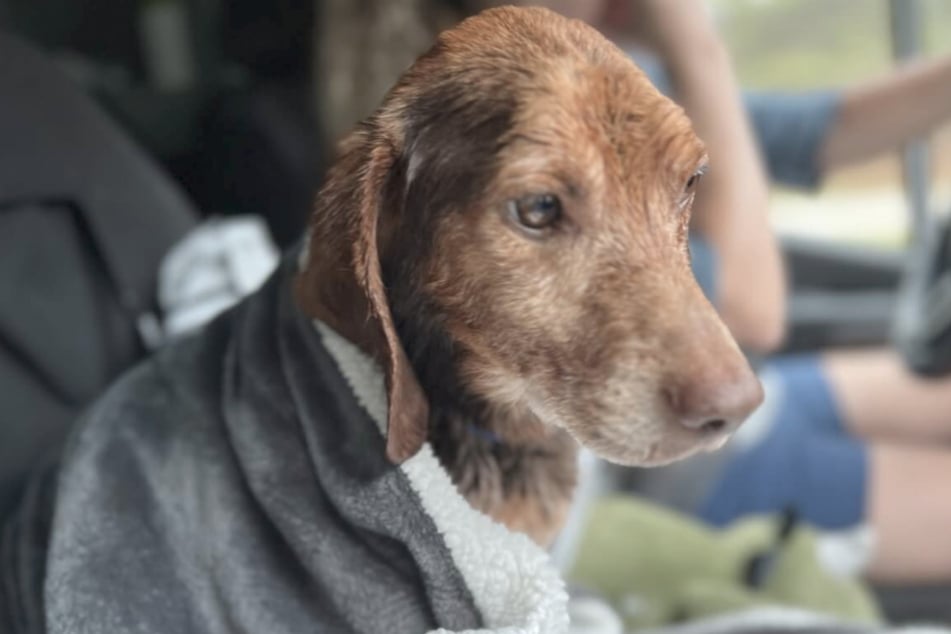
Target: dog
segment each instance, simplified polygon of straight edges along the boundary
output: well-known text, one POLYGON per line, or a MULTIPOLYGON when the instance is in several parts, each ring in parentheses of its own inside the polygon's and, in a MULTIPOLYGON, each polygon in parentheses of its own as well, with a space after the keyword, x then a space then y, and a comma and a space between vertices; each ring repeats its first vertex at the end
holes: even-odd
POLYGON ((691 205, 708 159, 683 110, 659 93, 635 64, 591 27, 540 8, 499 8, 484 12, 441 34, 436 44, 407 70, 378 109, 345 140, 317 198, 307 250, 294 288, 299 306, 374 357, 385 371, 388 399, 387 455, 396 464, 409 458, 428 440, 469 504, 542 544, 550 544, 564 518, 574 486, 577 442, 613 463, 644 466, 661 465, 703 450, 717 449, 762 400, 762 390, 747 361, 691 275, 687 242, 691 205))
POLYGON ((543 10, 501 8, 479 15, 449 31, 407 71, 376 112, 348 138, 318 197, 308 243, 287 254, 261 288, 195 333, 170 343, 124 375, 87 409, 61 453, 38 470, 0 536, 0 620, 17 632, 115 632, 326 631, 356 633, 440 631, 564 632, 570 622, 563 582, 541 548, 557 534, 572 495, 578 443, 617 463, 647 465, 664 463, 720 444, 761 399, 760 388, 745 359, 690 275, 686 237, 691 202, 706 157, 681 110, 659 95, 635 66, 590 28, 543 10))

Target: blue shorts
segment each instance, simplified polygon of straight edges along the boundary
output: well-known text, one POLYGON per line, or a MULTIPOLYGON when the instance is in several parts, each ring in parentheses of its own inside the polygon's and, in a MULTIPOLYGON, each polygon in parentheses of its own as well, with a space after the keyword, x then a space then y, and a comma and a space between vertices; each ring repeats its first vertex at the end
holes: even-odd
POLYGON ((792 508, 805 520, 819 527, 831 530, 848 528, 863 523, 866 516, 866 491, 868 479, 868 451, 863 442, 851 436, 845 428, 817 355, 787 356, 770 363, 762 372, 768 396, 764 408, 747 423, 756 427, 739 433, 728 450, 732 452, 696 512, 703 519, 715 525, 724 525, 744 515, 777 512, 792 508))

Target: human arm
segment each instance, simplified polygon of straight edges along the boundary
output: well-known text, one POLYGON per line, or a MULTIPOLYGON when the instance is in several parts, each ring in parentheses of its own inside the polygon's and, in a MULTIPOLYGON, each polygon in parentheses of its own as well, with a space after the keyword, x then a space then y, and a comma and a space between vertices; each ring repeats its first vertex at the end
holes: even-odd
POLYGON ((888 75, 846 90, 843 94, 839 111, 820 150, 819 162, 824 171, 833 170, 896 148, 902 144, 923 136, 943 122, 951 119, 951 55, 934 60, 910 64, 888 75))

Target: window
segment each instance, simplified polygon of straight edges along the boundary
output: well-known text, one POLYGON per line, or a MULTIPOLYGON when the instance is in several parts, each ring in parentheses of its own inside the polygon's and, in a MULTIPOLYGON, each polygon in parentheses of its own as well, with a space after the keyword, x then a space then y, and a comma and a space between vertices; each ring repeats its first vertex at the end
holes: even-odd
MULTIPOLYGON (((757 89, 800 90, 841 87, 886 73, 893 67, 889 7, 887 0, 714 0, 713 4, 723 34, 733 54, 742 86, 757 89)), ((904 247, 908 233, 908 214, 904 196, 899 155, 893 154, 831 175, 818 195, 775 189, 771 211, 775 227, 782 233, 894 248, 904 247)), ((951 3, 946 0, 921 0, 924 19, 922 48, 925 55, 951 52, 951 3)), ((951 196, 951 126, 946 126, 932 137, 932 203, 947 207, 951 196)))

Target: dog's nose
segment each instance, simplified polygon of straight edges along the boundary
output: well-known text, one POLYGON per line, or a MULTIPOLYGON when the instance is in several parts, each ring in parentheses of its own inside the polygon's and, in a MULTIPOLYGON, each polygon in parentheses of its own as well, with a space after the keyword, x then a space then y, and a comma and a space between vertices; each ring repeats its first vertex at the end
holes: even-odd
POLYGON ((715 368, 693 373, 666 390, 667 400, 680 424, 691 430, 712 433, 728 433, 736 429, 763 401, 763 388, 755 375, 748 367, 731 369, 715 368))

